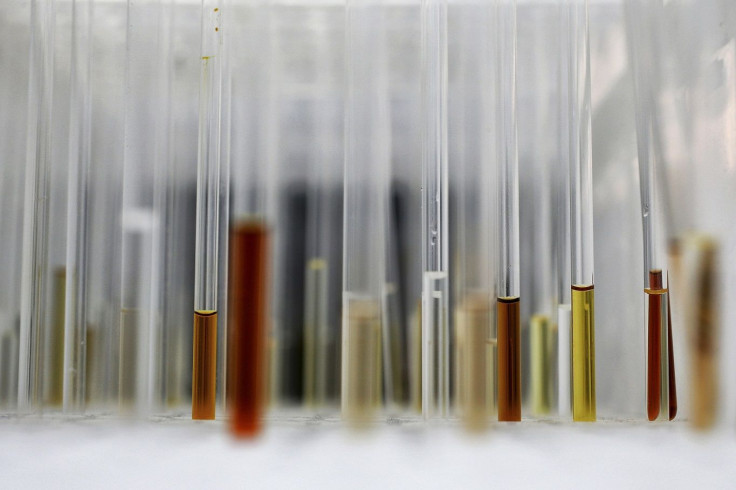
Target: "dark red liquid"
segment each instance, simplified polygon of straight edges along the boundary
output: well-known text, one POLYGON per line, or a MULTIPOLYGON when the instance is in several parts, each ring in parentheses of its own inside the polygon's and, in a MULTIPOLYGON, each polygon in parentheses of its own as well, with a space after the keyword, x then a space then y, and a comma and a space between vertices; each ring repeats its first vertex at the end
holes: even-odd
POLYGON ((240 223, 232 227, 230 237, 228 354, 228 402, 231 420, 231 431, 238 436, 249 437, 257 434, 261 428, 265 403, 266 365, 266 343, 268 271, 268 231, 262 223, 240 223))
POLYGON ((675 376, 674 355, 673 346, 672 325, 671 321, 672 317, 670 305, 670 297, 668 293, 667 301, 668 319, 668 350, 669 356, 668 360, 669 384, 669 420, 673 420, 677 413, 677 405, 676 382, 675 376))
POLYGON ((519 298, 498 298, 497 305, 497 341, 498 363, 498 421, 521 421, 521 383, 520 320, 520 303, 519 298))
MULTIPOLYGON (((648 294, 648 336, 647 385, 647 408, 649 421, 656 420, 660 411, 660 399, 661 361, 661 303, 664 299, 664 294, 648 294)), ((676 389, 674 363, 671 320, 671 313, 669 301, 669 295, 667 295, 668 325, 667 332, 668 354, 668 373, 669 381, 668 385, 669 397, 669 420, 674 419, 677 409, 676 389)), ((649 271, 649 290, 663 290, 662 274, 661 270, 649 271)))

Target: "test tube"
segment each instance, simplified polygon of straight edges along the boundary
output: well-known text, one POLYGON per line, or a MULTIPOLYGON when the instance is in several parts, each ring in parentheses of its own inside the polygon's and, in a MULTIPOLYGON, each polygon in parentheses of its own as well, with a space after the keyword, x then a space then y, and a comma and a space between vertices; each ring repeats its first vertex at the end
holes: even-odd
POLYGON ((175 0, 157 0, 152 6, 152 17, 157 25, 154 54, 156 62, 154 90, 157 110, 153 117, 153 136, 155 141, 152 153, 155 163, 153 167, 152 206, 155 219, 152 237, 152 261, 150 279, 153 286, 151 293, 151 347, 149 353, 149 390, 152 407, 158 410, 167 410, 169 401, 168 383, 169 367, 174 361, 169 357, 171 340, 169 325, 171 321, 174 290, 172 285, 175 266, 173 261, 177 258, 174 234, 174 214, 173 205, 175 174, 175 163, 173 139, 174 128, 172 112, 172 84, 174 67, 173 42, 173 12, 175 8, 175 0))
MULTIPOLYGON (((677 299, 671 315, 675 331, 682 325, 680 340, 675 345, 675 356, 681 352, 676 348, 684 345, 686 357, 687 377, 680 376, 678 382, 688 394, 684 415, 695 430, 708 430, 718 426, 719 414, 733 404, 723 373, 734 371, 730 366, 723 366, 722 345, 732 345, 728 330, 722 330, 721 321, 729 316, 729 303, 721 301, 727 294, 727 249, 736 237, 725 223, 734 222, 724 211, 733 207, 725 196, 733 197, 733 173, 723 171, 732 162, 733 148, 729 128, 734 115, 726 107, 733 107, 735 95, 732 82, 735 72, 736 54, 731 48, 735 34, 733 29, 723 38, 724 18, 726 26, 734 27, 734 11, 728 2, 697 3, 669 2, 650 18, 660 30, 658 73, 658 115, 667 109, 666 103, 674 104, 681 117, 661 117, 657 120, 664 143, 658 147, 664 155, 666 183, 661 190, 678 198, 666 200, 667 231, 669 236, 669 272, 668 297, 677 299), (723 95, 722 111, 712 111, 709 102, 716 93, 723 95), (677 83, 673 89, 687 93, 683 98, 664 97, 673 81, 677 83), (676 77, 668 69, 674 68, 676 77)), ((725 362, 729 364, 731 356, 725 356, 725 362)))
POLYGON ((495 0, 497 61, 496 68, 496 88, 498 103, 496 130, 497 141, 498 231, 499 249, 497 271, 497 315, 496 319, 498 359, 498 421, 521 421, 521 365, 520 290, 519 219, 519 197, 516 108, 516 0, 495 0))
POLYGON ((588 0, 566 0, 569 34, 567 57, 568 74, 570 193, 571 278, 572 330, 572 409, 574 421, 596 421, 596 415, 594 281, 593 240, 593 220, 591 122, 589 43, 588 30, 588 0))
POLYGON ((656 144, 655 99, 657 87, 655 63, 657 64, 655 38, 647 38, 655 24, 656 6, 654 2, 639 2, 635 0, 627 0, 627 22, 629 29, 631 55, 635 90, 637 141, 643 234, 644 268, 644 291, 646 295, 647 353, 647 414, 649 420, 673 420, 677 410, 671 318, 668 283, 665 221, 666 217, 662 175, 664 162, 656 144))
POLYGON ((496 195, 493 141, 487 136, 488 129, 494 127, 494 104, 493 91, 488 90, 494 83, 492 66, 490 10, 484 1, 466 3, 456 9, 458 31, 451 46, 449 56, 455 63, 453 67, 454 76, 449 87, 449 129, 454 136, 448 143, 448 149, 453 160, 452 189, 458 192, 453 218, 456 231, 453 237, 454 262, 453 268, 455 371, 455 397, 457 410, 467 430, 476 431, 486 429, 495 411, 496 365, 496 339, 494 330, 495 202, 496 195))
POLYGON ((192 389, 192 419, 214 419, 216 400, 217 332, 218 254, 220 188, 222 72, 221 61, 220 0, 202 0, 202 29, 198 161, 195 266, 195 292, 193 338, 192 389))
POLYGON ((345 123, 344 223, 342 353, 342 414, 347 423, 353 426, 364 426, 374 418, 381 401, 382 373, 381 369, 382 299, 385 280, 386 248, 386 223, 388 200, 388 176, 390 157, 389 134, 390 123, 388 110, 384 13, 385 3, 381 0, 348 0, 346 14, 346 79, 347 85, 345 123))
POLYGON ((424 121, 423 129, 422 174, 423 183, 422 232, 423 283, 422 328, 422 411, 424 418, 448 416, 450 407, 450 361, 448 263, 448 203, 447 98, 448 69, 447 64, 447 0, 422 0, 422 81, 424 121))
MULTIPOLYGON (((47 300, 43 331, 43 400, 44 409, 58 410, 62 408, 63 399, 64 349, 66 264, 68 144, 69 104, 68 95, 69 77, 55 75, 54 84, 53 116, 50 129, 52 136, 49 175, 49 192, 46 198, 48 202, 47 261, 47 300)), ((56 73, 69 73, 70 65, 69 49, 70 45, 68 36, 54 38, 54 69, 56 73)), ((57 33, 68 33, 72 22, 72 2, 61 3, 57 2, 55 12, 57 33)))
MULTIPOLYGON (((56 408, 60 407, 63 402, 64 330, 66 268, 62 265, 51 266, 51 290, 50 321, 48 322, 46 336, 44 342, 46 346, 44 362, 45 366, 44 383, 44 406, 56 408)), ((63 209, 62 205, 50 209, 63 209)), ((59 243, 59 240, 55 240, 50 243, 59 243)))
POLYGON ((720 254, 718 243, 707 234, 690 232, 684 235, 681 240, 681 275, 688 280, 687 294, 684 309, 685 331, 688 336, 690 367, 690 422, 698 431, 712 428, 717 420, 720 391, 718 361, 719 316, 717 283, 720 254))
POLYGON ((18 214, 22 197, 20 182, 24 163, 20 152, 8 145, 4 149, 8 164, 5 168, 5 173, 0 179, 0 233, 8 238, 7 243, 6 255, 0 258, 0 275, 1 281, 0 292, 0 411, 14 409, 17 401, 18 363, 18 340, 19 298, 17 285, 20 279, 18 260, 21 252, 18 214))
MULTIPOLYGON (((229 31, 225 47, 231 55, 225 83, 231 87, 233 104, 231 134, 232 144, 229 156, 232 182, 229 231, 227 287, 228 303, 226 397, 231 433, 237 437, 253 437, 261 431, 267 399, 267 357, 274 349, 267 350, 269 327, 270 274, 272 242, 271 224, 273 197, 273 179, 275 133, 273 127, 275 113, 271 83, 273 67, 273 35, 271 3, 256 1, 237 5, 237 14, 247 14, 240 29, 229 31), (230 50, 230 46, 244 46, 242 50, 230 50)), ((231 25, 228 14, 225 27, 231 25)))
POLYGON ((558 102, 557 106, 558 116, 557 132, 558 138, 557 158, 555 169, 555 250, 557 275, 558 377, 558 415, 567 421, 571 416, 572 387, 571 356, 571 337, 572 321, 571 298, 571 253, 570 230, 571 214, 570 187, 569 100, 568 86, 569 80, 567 61, 570 31, 566 4, 562 0, 558 6, 558 26, 559 30, 558 43, 558 102))
POLYGON ((161 245, 161 236, 166 225, 166 215, 161 201, 168 160, 161 148, 167 148, 168 134, 166 115, 168 110, 165 80, 168 74, 162 25, 162 0, 136 2, 129 0, 127 4, 126 27, 126 60, 124 137, 122 191, 120 306, 118 321, 119 329, 118 346, 118 399, 122 411, 145 415, 162 407, 162 369, 160 362, 162 347, 162 320, 163 308, 161 300, 163 277, 160 273, 166 252, 161 245))
POLYGON ((52 120, 54 65, 55 0, 33 0, 31 4, 31 37, 27 132, 27 154, 25 184, 23 232, 23 243, 18 381, 18 407, 21 412, 37 408, 42 401, 43 355, 43 341, 47 299, 48 227, 52 120))
POLYGON ((333 96, 341 89, 337 85, 340 79, 334 68, 336 56, 331 42, 337 31, 334 24, 335 15, 329 9, 312 7, 308 15, 309 35, 314 44, 314 58, 311 76, 312 98, 310 106, 313 140, 308 153, 310 174, 307 178, 306 241, 306 262, 304 309, 304 367, 303 372, 304 400, 306 405, 318 410, 323 410, 331 398, 332 368, 335 364, 336 316, 337 308, 332 308, 339 284, 334 279, 333 268, 340 269, 339 256, 335 244, 340 242, 338 216, 334 209, 334 190, 341 187, 342 167, 343 162, 342 129, 344 121, 344 111, 338 97, 333 96))
MULTIPOLYGON (((26 163, 25 125, 19 122, 24 119, 23 112, 28 110, 27 94, 28 90, 29 56, 4 56, 3 61, 4 68, 0 74, 0 105, 5 108, 0 116, 0 156, 4 163, 0 178, 0 236, 3 236, 3 252, 0 258, 0 412, 15 410, 17 402, 19 313, 21 303, 18 285, 21 281, 22 229, 23 176, 26 163)), ((6 3, 0 6, 0 43, 11 51, 17 51, 19 45, 25 45, 28 41, 31 2, 22 4, 6 3)))
POLYGON ((67 260, 66 280, 63 388, 63 406, 65 412, 80 411, 84 408, 86 392, 87 316, 88 224, 88 209, 91 155, 91 47, 93 15, 93 0, 75 0, 72 5, 71 76, 71 98, 70 102, 68 191, 67 260))
POLYGON ((531 313, 529 320, 529 357, 530 403, 531 413, 538 418, 548 416, 555 410, 557 365, 556 361, 557 339, 557 328, 555 315, 556 297, 556 276, 553 222, 556 218, 554 213, 556 148, 558 136, 556 129, 556 111, 553 103, 556 84, 556 55, 557 25, 549 21, 557 19, 557 9, 539 6, 531 14, 533 56, 531 76, 534 80, 533 137, 529 143, 530 157, 529 167, 531 195, 528 200, 531 216, 529 220, 531 226, 530 261, 533 280, 528 284, 531 313))
POLYGON ((87 292, 88 314, 85 388, 88 399, 87 408, 110 409, 119 405, 119 332, 123 261, 122 256, 123 230, 122 194, 123 166, 125 151, 126 63, 119 62, 121 54, 126 48, 127 25, 124 21, 127 8, 127 3, 94 2, 93 42, 90 47, 94 68, 92 72, 92 136, 91 191, 89 195, 88 254, 87 292), (96 172, 98 161, 103 163, 104 171, 96 172))

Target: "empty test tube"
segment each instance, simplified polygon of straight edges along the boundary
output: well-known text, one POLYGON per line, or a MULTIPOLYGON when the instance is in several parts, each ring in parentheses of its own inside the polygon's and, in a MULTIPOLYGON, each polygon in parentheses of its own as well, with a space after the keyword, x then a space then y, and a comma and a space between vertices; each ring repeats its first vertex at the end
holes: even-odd
POLYGON ((572 339, 571 280, 571 240, 570 232, 571 214, 569 157, 570 153, 569 92, 568 48, 570 32, 568 28, 569 20, 567 5, 562 0, 558 6, 558 62, 557 71, 559 84, 558 89, 557 112, 558 121, 556 134, 558 142, 554 179, 555 191, 555 233, 557 288, 557 404, 559 417, 564 420, 570 419, 572 412, 572 359, 571 355, 572 339))
POLYGON ((43 345, 43 329, 47 304, 48 226, 50 179, 52 106, 54 77, 55 0, 32 0, 31 5, 31 34, 29 88, 29 100, 23 228, 23 244, 18 376, 18 408, 22 411, 31 410, 38 407, 42 401, 43 345))
POLYGON ((85 404, 87 387, 88 340, 87 323, 89 236, 89 199, 91 152, 91 101, 92 97, 91 80, 92 52, 91 45, 93 14, 93 0, 86 0, 73 3, 73 19, 71 61, 71 90, 69 136, 68 216, 67 233, 67 269, 65 289, 66 297, 63 371, 63 403, 65 411, 81 411, 85 404))
POLYGON ((423 119, 422 175, 423 183, 422 230, 422 260, 423 264, 422 303, 422 411, 425 418, 448 416, 450 399, 450 354, 448 254, 448 205, 449 201, 448 188, 447 111, 447 0, 422 0, 422 53, 423 119))

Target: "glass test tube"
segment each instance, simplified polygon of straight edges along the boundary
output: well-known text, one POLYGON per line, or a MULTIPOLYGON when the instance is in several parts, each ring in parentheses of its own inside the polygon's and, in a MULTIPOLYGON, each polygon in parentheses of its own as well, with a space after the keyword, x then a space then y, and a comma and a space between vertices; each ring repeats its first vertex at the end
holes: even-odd
POLYGON ((88 205, 90 181, 91 147, 91 99, 92 95, 91 76, 92 60, 91 49, 93 14, 93 0, 74 1, 72 9, 71 82, 69 137, 68 206, 66 291, 63 385, 63 401, 64 411, 81 411, 85 406, 87 361, 87 310, 88 224, 89 220, 88 205))
POLYGON ((644 263, 644 291, 646 295, 647 353, 647 414, 649 420, 673 420, 677 410, 672 346, 666 248, 665 213, 662 172, 664 163, 656 147, 655 100, 657 87, 655 63, 657 62, 654 36, 649 37, 656 26, 657 9, 653 2, 639 2, 635 0, 627 0, 627 23, 629 28, 630 48, 634 77, 638 158, 642 216, 644 263))
POLYGON ((556 41, 558 37, 557 12, 555 8, 540 7, 534 10, 533 59, 535 84, 533 141, 531 145, 532 227, 531 258, 533 279, 529 285, 532 316, 529 321, 531 410, 533 415, 540 417, 549 415, 556 410, 557 386, 557 330, 556 307, 557 303, 556 284, 557 274, 555 248, 554 221, 558 218, 555 214, 555 201, 556 155, 559 136, 554 128, 557 124, 557 113, 554 103, 557 87, 555 78, 557 71, 556 41))
MULTIPOLYGON (((112 408, 118 404, 118 371, 121 272, 122 220, 121 204, 123 172, 126 75, 126 64, 121 62, 121 53, 125 52, 126 32, 125 13, 128 6, 124 3, 95 2, 93 8, 94 21, 91 25, 91 68, 90 86, 92 90, 90 110, 91 148, 87 179, 86 276, 79 279, 86 282, 85 312, 87 319, 85 339, 84 409, 112 408), (104 170, 98 171, 97 161, 104 170)), ((70 120, 81 115, 79 105, 71 108, 70 120)), ((81 216, 69 216, 70 226, 79 226, 81 216)), ((85 62, 77 56, 76 65, 77 74, 83 76, 79 66, 85 62)), ((78 357, 64 360, 72 363, 80 361, 78 357)), ((66 410, 77 410, 72 405, 66 404, 66 410)), ((70 127, 70 137, 78 130, 70 127)), ((77 142, 80 152, 83 145, 77 142)))
POLYGON ((423 130, 422 166, 423 192, 422 220, 423 296, 422 319, 422 411, 424 418, 448 416, 450 407, 450 361, 448 263, 448 203, 447 98, 448 71, 447 64, 447 4, 445 0, 422 0, 422 80, 424 125, 423 130))
POLYGON ((146 111, 139 114, 135 111, 135 98, 142 95, 136 88, 136 82, 130 74, 140 67, 135 63, 140 60, 136 34, 140 34, 140 5, 134 4, 134 10, 130 11, 131 1, 127 0, 125 37, 126 59, 125 64, 122 180, 121 205, 122 209, 120 259, 121 264, 120 279, 120 302, 117 347, 118 362, 116 375, 117 379, 117 397, 120 410, 129 413, 133 412, 139 397, 138 382, 144 366, 139 364, 139 354, 142 350, 142 331, 146 324, 147 302, 149 298, 148 284, 142 284, 141 279, 150 265, 146 251, 149 250, 152 219, 150 207, 145 206, 143 176, 146 172, 137 156, 137 151, 130 152, 132 147, 139 151, 142 146, 136 146, 137 131, 135 122, 145 118, 146 111))
MULTIPOLYGON (((228 291, 229 245, 231 181, 232 131, 233 106, 232 101, 232 84, 230 40, 232 35, 227 26, 232 24, 237 9, 234 0, 220 0, 221 7, 227 14, 224 19, 221 15, 219 28, 222 33, 220 51, 221 90, 220 139, 220 179, 218 233, 218 291, 228 291)), ((218 324, 216 340, 217 344, 216 351, 221 353, 216 356, 215 370, 221 374, 215 376, 217 401, 223 409, 227 408, 227 394, 226 390, 227 372, 227 341, 229 314, 228 295, 218 294, 217 308, 218 324)))
POLYGON ((162 182, 166 177, 167 159, 161 148, 168 147, 167 104, 167 85, 161 82, 168 76, 165 36, 161 35, 162 1, 135 2, 128 0, 126 20, 126 62, 124 136, 122 189, 122 222, 120 296, 118 350, 118 401, 121 409, 144 415, 162 407, 162 367, 160 363, 162 348, 162 302, 163 278, 160 271, 166 255, 161 237, 166 225, 166 217, 161 197, 165 186, 162 182))
POLYGON ((332 400, 334 367, 336 363, 336 322, 333 315, 336 293, 335 288, 339 286, 334 279, 334 268, 340 269, 341 264, 335 263, 339 256, 336 245, 340 242, 338 216, 334 209, 334 193, 341 185, 343 158, 342 134, 344 111, 339 100, 334 94, 340 92, 339 82, 341 77, 334 71, 335 51, 330 42, 337 32, 334 25, 336 18, 331 11, 321 8, 311 8, 308 19, 310 29, 309 34, 314 44, 314 57, 311 76, 312 99, 310 107, 314 138, 309 152, 310 156, 307 198, 306 258, 304 322, 304 363, 303 376, 305 404, 315 409, 322 409, 332 400))
POLYGON ((569 100, 569 76, 567 64, 568 49, 570 32, 569 27, 569 19, 565 2, 560 2, 558 6, 558 58, 558 97, 557 112, 558 116, 557 133, 558 144, 555 171, 555 236, 557 278, 558 372, 558 413, 561 419, 569 419, 571 415, 572 390, 571 353, 572 334, 571 285, 571 253, 570 230, 571 213, 570 188, 569 100))
POLYGON ((18 408, 22 411, 33 409, 40 404, 42 397, 43 353, 43 338, 46 309, 48 249, 49 178, 51 153, 51 134, 54 64, 55 0, 34 0, 31 4, 31 40, 27 132, 27 153, 24 206, 21 299, 18 382, 18 408))
MULTIPOLYGON (((691 330, 693 315, 701 306, 706 309, 714 308, 713 300, 704 298, 698 284, 697 275, 711 272, 683 266, 683 255, 694 230, 702 230, 701 205, 704 201, 717 202, 709 199, 695 199, 699 185, 708 179, 702 179, 701 162, 707 160, 711 163, 710 151, 718 152, 717 146, 706 142, 707 150, 703 151, 698 144, 698 125, 707 104, 702 104, 697 85, 699 64, 709 64, 709 57, 700 51, 708 42, 708 35, 700 28, 691 28, 692 21, 704 27, 703 21, 713 14, 721 21, 723 15, 717 14, 717 7, 708 13, 698 4, 688 4, 684 2, 672 2, 657 8, 658 12, 647 18, 650 24, 640 31, 640 16, 627 22, 630 38, 627 42, 629 57, 633 65, 634 54, 631 50, 649 47, 649 43, 639 47, 640 42, 651 43, 657 39, 657 60, 651 67, 644 66, 644 73, 656 75, 657 95, 652 113, 652 127, 658 130, 653 135, 653 148, 662 162, 655 177, 666 179, 658 185, 660 206, 664 206, 664 229, 667 241, 667 299, 677 298, 675 308, 670 310, 668 321, 675 324, 674 329, 683 333, 680 349, 670 351, 670 361, 688 352, 694 353, 691 333, 697 331, 709 336, 717 321, 713 316, 703 323, 704 329, 691 330), (675 91, 689 93, 688 97, 667 96, 675 91), (635 38, 635 34, 643 37, 641 42, 635 38)), ((711 397, 711 380, 700 378, 697 383, 689 384, 695 379, 684 377, 685 389, 692 404, 686 407, 685 415, 697 428, 699 416, 695 414, 696 393, 702 388, 705 398, 711 397)), ((719 275, 716 268, 711 276, 716 282, 719 275)), ((636 3, 626 5, 630 9, 636 9, 636 3)), ((703 235, 704 242, 710 241, 707 235, 703 235)), ((652 54, 638 52, 639 56, 652 54)), ((714 410, 717 402, 709 407, 714 410)), ((709 164, 709 168, 718 168, 709 164)))
POLYGON ((174 234, 175 230, 175 213, 173 207, 175 172, 173 106, 174 52, 173 22, 176 6, 173 0, 159 0, 154 5, 154 17, 158 25, 155 53, 156 63, 155 78, 158 110, 154 116, 155 160, 153 184, 153 210, 156 225, 152 237, 153 256, 151 275, 152 290, 151 305, 152 312, 151 327, 152 346, 149 354, 152 404, 161 409, 167 409, 170 401, 169 378, 172 364, 176 361, 170 357, 171 345, 175 342, 170 333, 170 324, 175 320, 177 326, 181 325, 172 313, 173 297, 171 285, 174 281, 176 250, 174 234))
MULTIPOLYGON (((43 406, 55 411, 62 408, 63 388, 65 293, 67 214, 67 198, 68 142, 67 135, 69 119, 67 91, 69 86, 69 77, 55 75, 54 86, 53 117, 50 129, 52 136, 49 179, 48 210, 47 289, 48 302, 46 307, 43 344, 43 406)), ((54 45, 54 69, 56 73, 69 73, 69 37, 56 37, 54 45)), ((68 33, 71 26, 72 3, 57 3, 55 12, 57 33, 68 33)))
POLYGON ((697 233, 688 233, 681 238, 681 279, 688 286, 684 310, 685 330, 688 336, 690 367, 690 422, 697 430, 708 430, 716 424, 717 420, 720 391, 719 386, 718 361, 719 315, 717 287, 719 258, 720 253, 718 243, 708 235, 697 233))
POLYGON ((455 364, 455 397, 457 410, 468 430, 481 430, 487 427, 491 417, 495 415, 496 371, 496 338, 494 330, 495 202, 495 168, 493 164, 493 140, 487 136, 488 128, 494 128, 494 92, 487 89, 494 84, 492 66, 490 10, 484 2, 472 2, 456 8, 458 22, 462 27, 453 38, 455 42, 451 46, 450 59, 456 60, 453 70, 455 75, 449 87, 448 101, 451 108, 448 125, 454 136, 447 144, 454 166, 452 188, 458 190, 456 213, 453 217, 457 231, 453 239, 455 265, 453 269, 455 364))
POLYGON ((363 426, 373 420, 381 402, 382 372, 381 350, 382 322, 382 299, 385 280, 386 248, 386 221, 388 201, 388 176, 390 157, 389 134, 390 125, 387 89, 384 11, 385 5, 382 0, 348 0, 346 15, 346 63, 347 73, 344 202, 342 359, 342 414, 347 423, 354 426, 363 426))
POLYGON ((92 55, 94 66, 102 69, 92 70, 94 95, 100 94, 100 98, 93 98, 92 169, 96 168, 95 162, 100 161, 105 168, 104 172, 92 172, 94 192, 90 193, 89 258, 87 299, 91 316, 87 331, 88 353, 88 375, 85 381, 86 391, 90 396, 90 407, 95 404, 99 408, 114 409, 119 405, 121 292, 123 268, 122 253, 124 238, 122 198, 123 194, 121 183, 124 178, 126 101, 127 82, 126 78, 127 64, 120 62, 120 54, 126 50, 127 36, 127 23, 120 21, 126 17, 127 3, 94 3, 94 13, 92 55))
POLYGON ((497 60, 496 67, 496 90, 499 107, 496 126, 497 145, 498 193, 498 230, 499 250, 497 272, 497 297, 498 401, 498 421, 521 421, 521 356, 520 307, 519 198, 516 108, 516 0, 497 0, 495 4, 497 60))
MULTIPOLYGON (((725 407, 733 406, 727 383, 721 384, 722 372, 732 372, 731 366, 724 366, 719 345, 729 344, 729 333, 721 330, 721 320, 728 317, 729 302, 724 302, 723 285, 727 276, 726 255, 731 227, 720 225, 733 222, 723 211, 734 208, 724 196, 733 196, 733 173, 722 172, 733 160, 733 143, 730 139, 733 112, 726 109, 733 106, 736 93, 732 82, 735 74, 736 53, 732 48, 736 13, 729 2, 690 3, 684 2, 669 2, 660 9, 661 17, 655 15, 662 37, 657 54, 668 61, 655 65, 661 73, 657 116, 663 112, 662 107, 673 98, 663 96, 672 82, 670 73, 662 68, 676 67, 676 90, 686 92, 689 97, 677 98, 680 117, 675 120, 681 130, 674 137, 667 133, 673 124, 663 124, 661 115, 658 122, 665 127, 661 137, 667 141, 657 147, 665 155, 667 183, 661 190, 678 198, 666 200, 667 231, 669 238, 669 272, 668 297, 674 295, 677 300, 673 309, 676 332, 679 319, 684 328, 680 330, 685 336, 677 343, 686 347, 689 374, 685 381, 685 391, 689 393, 685 415, 696 430, 707 430, 718 426, 719 412, 725 407), (713 106, 708 102, 717 92, 723 96, 719 105, 723 110, 712 111, 713 106), (723 37, 724 18, 725 26, 732 26, 727 38, 723 37)), ((731 232, 731 244, 736 236, 731 232)))
MULTIPOLYGON (((23 112, 28 110, 28 70, 29 56, 3 56, 3 69, 0 73, 0 106, 5 108, 0 116, 2 139, 0 146, 0 157, 4 163, 0 178, 0 236, 3 236, 3 252, 0 258, 0 411, 14 411, 17 405, 19 316, 21 300, 18 286, 21 282, 22 228, 23 177, 26 166, 26 125, 22 123, 24 117, 23 112)), ((18 52, 19 46, 25 46, 28 41, 31 2, 17 3, 6 2, 0 8, 0 43, 10 52, 18 52)))
MULTIPOLYGON (((62 265, 51 266, 51 293, 50 318, 44 342, 46 346, 45 357, 46 370, 44 384, 44 406, 58 408, 62 406, 63 400, 64 348, 65 301, 66 268, 62 265)), ((51 243, 59 243, 61 240, 51 240, 51 243)), ((63 209, 63 206, 59 206, 55 209, 63 209)))
POLYGON ((566 0, 569 35, 567 55, 568 74, 570 193, 571 278, 572 330, 572 403, 573 421, 596 421, 596 416, 594 283, 593 238, 593 200, 591 130, 590 73, 588 25, 588 0, 566 0))
POLYGON ((530 261, 533 281, 529 285, 531 310, 532 314, 529 323, 530 408, 533 415, 539 417, 550 415, 555 410, 557 365, 556 360, 557 342, 556 307, 556 272, 553 224, 555 218, 555 168, 558 137, 555 127, 557 122, 555 106, 550 103, 556 94, 556 43, 558 33, 557 24, 549 21, 558 19, 554 8, 539 7, 534 10, 532 19, 533 31, 533 77, 535 90, 533 110, 533 138, 530 142, 531 156, 530 168, 532 194, 529 200, 531 207, 531 252, 530 261))
MULTIPOLYGON (((23 145, 17 143, 13 145, 9 144, 3 147, 3 158, 8 162, 0 179, 0 235, 7 237, 7 247, 0 261, 0 410, 15 409, 17 392, 18 372, 18 326, 20 301, 17 285, 20 279, 19 268, 21 249, 21 239, 19 214, 22 196, 22 187, 20 183, 25 162, 22 158, 25 154, 20 151, 23 145)), ((1 103, 11 104, 12 100, 4 98, 11 95, 12 91, 8 90, 0 94, 3 99, 1 103)), ((6 118, 18 113, 9 110, 6 118)), ((9 129, 11 125, 2 125, 9 129)), ((6 88, 10 83, 6 81, 6 88)))
POLYGON ((252 437, 261 432, 267 400, 268 360, 275 350, 268 345, 272 234, 269 220, 272 215, 274 157, 276 134, 273 128, 276 109, 273 105, 272 85, 274 44, 271 5, 267 2, 256 1, 238 5, 230 14, 248 14, 242 25, 251 27, 229 31, 225 48, 231 56, 225 83, 231 87, 233 104, 232 115, 230 159, 232 189, 231 195, 228 254, 229 258, 227 284, 228 302, 226 397, 231 433, 237 437, 252 437), (230 45, 244 48, 230 51, 230 45))
POLYGON ((192 388, 192 419, 214 419, 216 399, 218 261, 220 186, 222 74, 221 56, 220 0, 202 0, 202 30, 199 122, 195 264, 195 291, 193 341, 192 388))

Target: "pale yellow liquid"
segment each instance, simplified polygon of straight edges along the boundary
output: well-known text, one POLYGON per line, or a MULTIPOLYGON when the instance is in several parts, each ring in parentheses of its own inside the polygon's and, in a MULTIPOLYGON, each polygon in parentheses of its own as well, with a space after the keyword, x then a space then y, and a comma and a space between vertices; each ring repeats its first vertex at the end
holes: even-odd
POLYGON ((380 308, 378 302, 367 300, 353 300, 348 307, 348 324, 346 370, 346 386, 343 415, 346 421, 352 426, 364 426, 373 420, 380 404, 381 396, 381 333, 380 308))
POLYGON ((458 375, 457 380, 457 391, 458 403, 464 424, 468 430, 481 430, 487 427, 493 411, 493 394, 494 384, 489 376, 495 372, 490 365, 492 361, 492 352, 489 348, 492 314, 489 298, 479 297, 467 297, 456 313, 456 346, 458 375))
POLYGON ((553 363, 554 349, 556 342, 556 330, 547 315, 536 314, 530 320, 531 362, 531 384, 532 408, 534 415, 539 416, 549 415, 554 401, 554 383, 553 379, 554 371, 553 363))
POLYGON ((324 404, 326 398, 327 360, 327 350, 326 341, 321 333, 326 331, 326 300, 327 263, 324 259, 314 258, 307 263, 306 298, 307 304, 305 312, 304 343, 304 400, 306 405, 316 409, 324 404))

